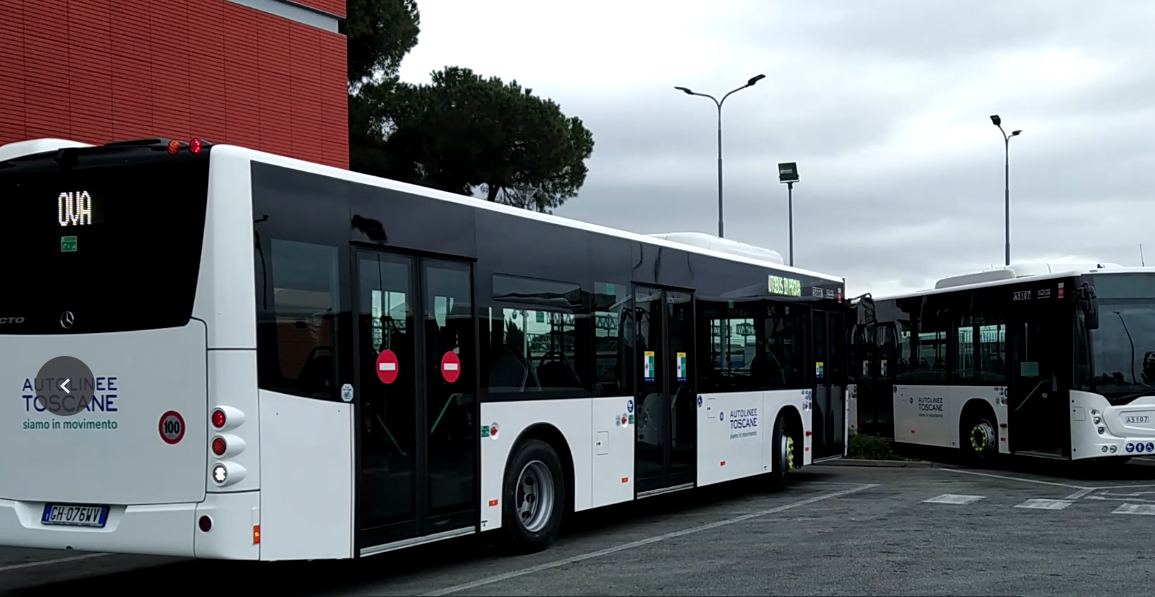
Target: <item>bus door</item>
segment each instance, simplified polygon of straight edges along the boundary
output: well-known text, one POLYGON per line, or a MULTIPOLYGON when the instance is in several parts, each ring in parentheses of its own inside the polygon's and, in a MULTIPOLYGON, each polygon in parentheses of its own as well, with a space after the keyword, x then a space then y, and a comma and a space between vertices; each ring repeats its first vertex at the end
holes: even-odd
POLYGON ((694 378, 694 309, 693 296, 690 292, 635 285, 633 289, 636 333, 635 358, 640 364, 635 369, 635 490, 638 497, 693 487, 696 479, 697 414, 694 378))
POLYGON ((1018 453, 1031 453, 1041 456, 1065 457, 1069 453, 1070 433, 1067 396, 1068 390, 1062 365, 1072 361, 1070 305, 1062 301, 1026 300, 1027 294, 1015 293, 1024 298, 1014 303, 1010 337, 1012 369, 1008 391, 1008 441, 1010 451, 1018 453))
POLYGON ((358 435, 358 545, 361 555, 373 554, 376 547, 400 541, 408 544, 473 532, 477 526, 476 470, 477 432, 476 401, 477 389, 472 271, 471 263, 416 257, 359 247, 355 253, 355 285, 358 290, 354 304, 357 348, 355 388, 358 435))
POLYGON ((815 308, 811 311, 814 388, 812 407, 812 459, 816 459, 843 456, 847 431, 845 419, 846 363, 845 351, 848 340, 845 330, 845 312, 841 310, 830 310, 815 308))

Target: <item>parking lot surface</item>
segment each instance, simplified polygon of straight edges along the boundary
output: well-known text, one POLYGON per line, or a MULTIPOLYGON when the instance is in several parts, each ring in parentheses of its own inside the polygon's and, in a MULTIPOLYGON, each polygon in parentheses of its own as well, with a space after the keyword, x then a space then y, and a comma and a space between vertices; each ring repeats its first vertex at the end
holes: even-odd
POLYGON ((767 493, 758 482, 745 482, 643 501, 603 512, 580 515, 550 550, 528 556, 506 557, 476 538, 349 562, 259 564, 179 561, 169 559, 0 549, 0 592, 12 595, 42 595, 104 590, 186 592, 252 589, 301 596, 404 595, 1070 595, 1106 592, 1125 595, 1150 593, 1152 559, 1141 546, 1155 526, 1155 467, 1130 465, 1120 470, 1081 478, 1027 473, 1020 467, 1013 470, 976 470, 956 468, 866 468, 823 465, 792 474, 792 486, 783 493, 767 493))

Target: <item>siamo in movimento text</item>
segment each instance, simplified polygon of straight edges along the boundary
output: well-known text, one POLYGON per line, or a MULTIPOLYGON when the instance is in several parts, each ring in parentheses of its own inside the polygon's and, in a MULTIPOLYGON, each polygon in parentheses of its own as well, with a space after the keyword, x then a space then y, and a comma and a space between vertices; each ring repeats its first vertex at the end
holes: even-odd
MULTIPOLYGON (((23 430, 115 430, 118 426, 117 420, 109 418, 86 418, 85 414, 118 413, 117 377, 95 377, 88 380, 78 380, 79 386, 75 388, 76 397, 69 396, 68 400, 78 402, 88 399, 87 405, 83 411, 67 417, 53 417, 49 420, 26 419, 23 423, 23 430)), ((42 387, 47 380, 39 379, 25 379, 21 390, 27 413, 46 413, 48 409, 38 397, 42 397, 50 403, 54 400, 63 400, 62 396, 45 395, 45 391, 51 389, 42 387)), ((55 408, 59 405, 51 404, 55 408)))

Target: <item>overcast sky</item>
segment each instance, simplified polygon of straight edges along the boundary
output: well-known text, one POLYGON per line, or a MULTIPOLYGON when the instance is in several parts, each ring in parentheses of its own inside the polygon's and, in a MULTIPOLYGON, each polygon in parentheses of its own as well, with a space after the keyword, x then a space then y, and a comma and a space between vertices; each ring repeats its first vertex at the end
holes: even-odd
POLYGON ((725 237, 774 249, 788 259, 787 191, 777 180, 777 162, 797 161, 801 180, 795 187, 795 265, 846 277, 851 295, 930 287, 936 277, 1003 264, 1004 255, 1004 145, 988 115, 1001 114, 1005 130, 1023 129, 1011 143, 1011 261, 1077 256, 1127 265, 1140 264, 1140 243, 1155 262, 1155 1, 1000 0, 828 0, 807 3, 772 0, 485 0, 420 0, 421 40, 402 66, 406 80, 426 82, 430 71, 453 64, 518 82, 558 102, 566 114, 581 116, 596 142, 585 187, 557 215, 644 233, 683 231, 717 234, 716 109, 710 100, 674 91, 676 85, 719 96, 763 72, 767 79, 730 97, 723 110, 725 237))

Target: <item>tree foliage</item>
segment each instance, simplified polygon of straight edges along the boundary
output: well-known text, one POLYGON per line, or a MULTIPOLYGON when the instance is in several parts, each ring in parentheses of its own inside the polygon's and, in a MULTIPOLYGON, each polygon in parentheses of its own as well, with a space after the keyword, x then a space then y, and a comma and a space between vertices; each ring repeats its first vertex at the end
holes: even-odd
POLYGON ((343 32, 347 39, 347 59, 350 90, 355 93, 362 85, 383 79, 394 79, 404 57, 416 46, 420 29, 420 19, 416 0, 346 0, 347 17, 343 24, 343 32))
POLYGON ((451 66, 433 73, 430 84, 414 85, 400 82, 397 75, 401 59, 416 45, 420 19, 415 0, 349 0, 346 33, 349 37, 350 121, 351 166, 353 170, 467 195, 481 194, 488 200, 548 213, 578 193, 588 172, 585 162, 593 151, 594 139, 579 118, 566 116, 555 101, 536 96, 515 81, 507 83, 496 77, 485 78, 466 68, 451 66))
POLYGON ((397 85, 381 100, 378 120, 388 120, 392 127, 384 146, 389 177, 456 193, 472 195, 480 191, 487 199, 547 213, 578 193, 588 171, 584 161, 592 154, 594 140, 578 117, 567 117, 553 100, 537 97, 514 81, 507 83, 496 77, 485 78, 464 67, 449 67, 433 73, 429 85, 397 85))

